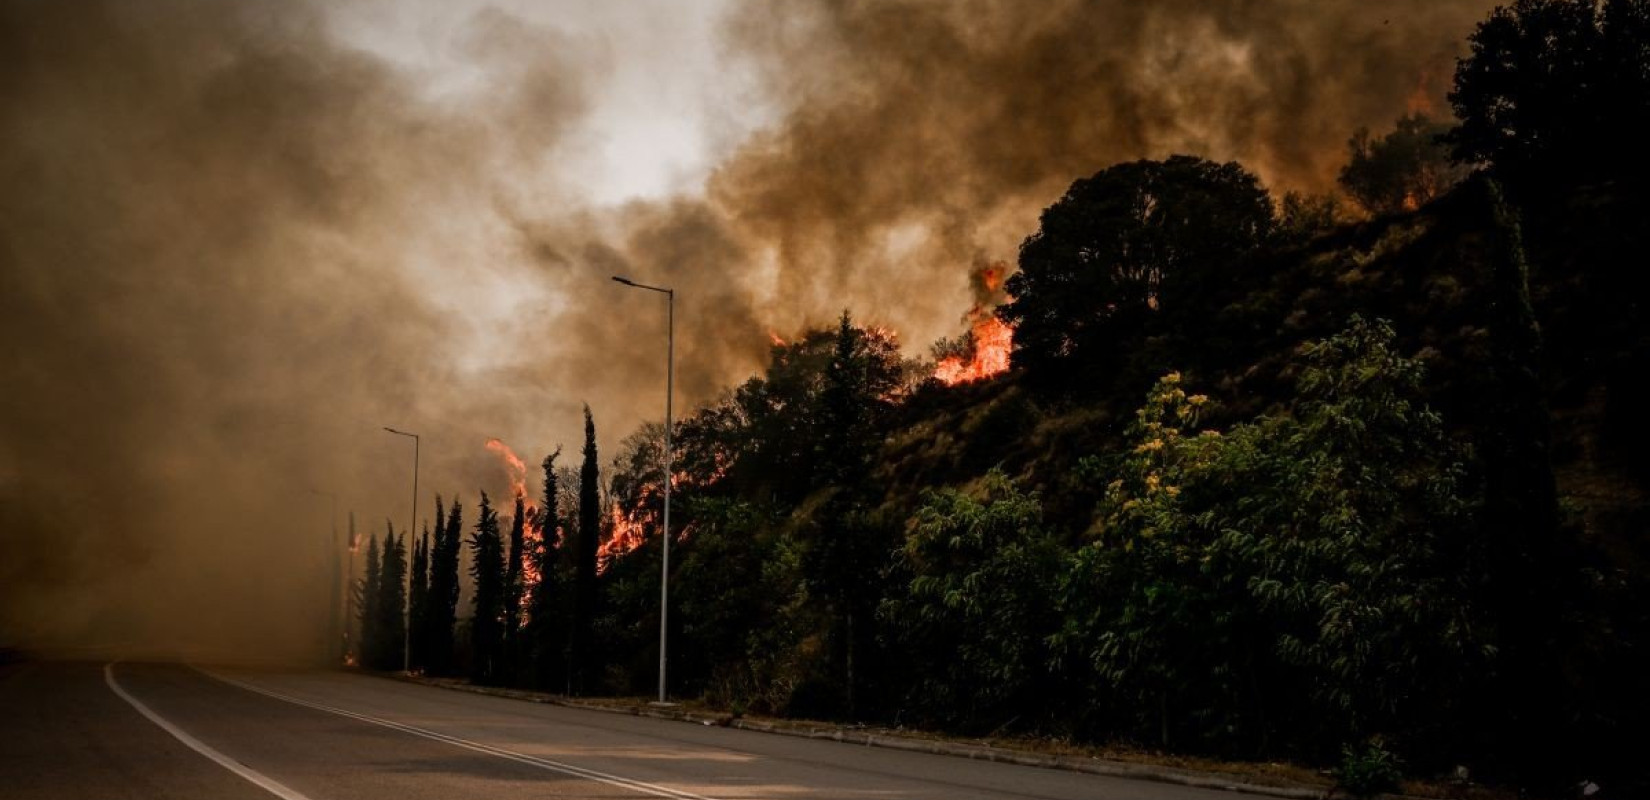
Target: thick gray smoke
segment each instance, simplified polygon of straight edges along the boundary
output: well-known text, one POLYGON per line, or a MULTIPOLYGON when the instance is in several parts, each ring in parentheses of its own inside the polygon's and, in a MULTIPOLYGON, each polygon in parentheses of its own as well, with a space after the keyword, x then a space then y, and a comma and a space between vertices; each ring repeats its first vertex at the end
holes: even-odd
POLYGON ((118 645, 134 651, 287 656, 318 650, 328 599, 328 490, 380 537, 385 515, 406 523, 411 443, 379 430, 389 424, 424 434, 420 517, 430 514, 429 494, 503 490, 505 478, 482 442, 499 435, 531 464, 558 441, 576 450, 582 402, 594 407, 605 447, 662 411, 664 299, 609 283, 614 272, 677 288, 678 410, 706 401, 760 365, 771 331, 787 336, 847 309, 902 332, 911 350, 962 330, 975 264, 1006 259, 1070 180, 1121 160, 1186 152, 1245 162, 1275 189, 1327 190, 1351 132, 1440 100, 1455 53, 1489 2, 981 2, 753 3, 733 9, 723 28, 729 68, 755 72, 763 96, 725 101, 772 103, 777 122, 740 142, 699 193, 611 208, 581 206, 564 164, 615 51, 490 9, 439 35, 475 75, 468 92, 430 92, 421 75, 340 43, 317 8, 273 0, 50 3, 0 0, 0 492, 0 643, 118 645))

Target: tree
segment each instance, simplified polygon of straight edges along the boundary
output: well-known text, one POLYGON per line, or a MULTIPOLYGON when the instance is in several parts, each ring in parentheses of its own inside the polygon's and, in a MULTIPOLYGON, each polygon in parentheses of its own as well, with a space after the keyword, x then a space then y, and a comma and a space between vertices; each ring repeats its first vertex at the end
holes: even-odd
POLYGON ((369 535, 364 576, 357 588, 356 606, 359 616, 361 635, 359 650, 361 666, 373 667, 384 633, 380 626, 380 614, 378 610, 380 599, 380 580, 382 565, 379 554, 378 540, 369 535))
POLYGON ((562 551, 561 520, 559 509, 559 478, 555 463, 562 451, 559 447, 542 461, 544 484, 541 506, 535 524, 539 534, 540 545, 531 556, 536 562, 538 581, 531 589, 527 635, 530 639, 535 682, 539 689, 565 686, 566 629, 558 614, 561 599, 558 575, 561 565, 557 554, 562 551))
POLYGON ((372 657, 371 668, 382 670, 393 670, 402 666, 406 631, 404 614, 407 600, 407 556, 404 537, 397 539, 394 534, 393 524, 386 520, 387 530, 381 550, 382 565, 380 569, 378 599, 374 606, 379 634, 376 651, 372 657))
POLYGON ((454 633, 459 595, 459 550, 462 538, 461 504, 456 498, 444 518, 441 500, 436 496, 436 536, 428 555, 429 567, 429 585, 426 601, 427 631, 425 641, 429 673, 448 676, 453 670, 454 633))
POLYGON ((1596 180, 1626 173, 1643 174, 1647 160, 1643 143, 1650 135, 1650 47, 1650 2, 1639 0, 1579 0, 1517 0, 1509 6, 1497 7, 1470 37, 1472 55, 1459 61, 1450 100, 1460 123, 1448 136, 1455 158, 1463 163, 1488 165, 1527 196, 1534 196, 1535 187, 1557 181, 1596 180))
POLYGON ((1350 161, 1339 173, 1339 183, 1352 198, 1369 213, 1380 215, 1415 209, 1440 196, 1464 177, 1468 170, 1451 162, 1448 145, 1440 139, 1452 128, 1449 124, 1433 121, 1421 113, 1400 117, 1393 132, 1374 140, 1366 128, 1360 128, 1349 142, 1350 161))
POLYGON ((503 667, 504 558, 503 545, 498 526, 497 514, 491 507, 487 494, 482 491, 477 520, 470 542, 472 556, 471 573, 474 580, 473 611, 471 629, 474 658, 472 669, 472 681, 482 684, 495 684, 501 679, 503 667))
MULTIPOLYGON (((1343 332, 1302 349, 1293 406, 1221 433, 1191 431, 1207 398, 1184 393, 1175 374, 1161 380, 1129 433, 1133 446, 1107 484, 1091 543, 1077 551, 1060 591, 1065 628, 1053 639, 1062 665, 1086 675, 1079 683, 1099 721, 1172 741, 1223 744, 1246 740, 1266 748, 1282 734, 1290 748, 1318 758, 1332 757, 1336 745, 1387 733, 1433 758, 1460 751, 1462 698, 1491 653, 1467 581, 1475 566, 1464 565, 1453 549, 1471 523, 1461 454, 1446 435, 1440 416, 1421 403, 1421 366, 1396 352, 1391 326, 1355 318, 1343 332)), ((1093 462, 1084 468, 1095 476, 1107 473, 1093 462)))
POLYGON ((997 308, 999 317, 1015 328, 1013 360, 1016 365, 1077 379, 1084 375, 1077 367, 1119 360, 1151 329, 1161 328, 1192 337, 1200 318, 1212 310, 1206 300, 1217 273, 1266 241, 1274 226, 1272 203, 1257 179, 1235 163, 1220 164, 1188 156, 1174 156, 1165 161, 1145 160, 1113 166, 1073 184, 1063 197, 1041 214, 1039 229, 1020 246, 1019 271, 1005 283, 1014 300, 997 308))
POLYGON ((573 636, 571 641, 574 691, 581 693, 589 690, 597 669, 593 625, 597 611, 597 562, 601 525, 601 506, 598 459, 595 428, 590 408, 587 404, 584 408, 585 439, 579 476, 578 526, 574 572, 574 605, 573 636))
POLYGON ((412 669, 422 670, 428 667, 428 608, 430 531, 427 522, 421 539, 414 549, 412 563, 412 578, 408 604, 410 627, 410 652, 412 669))
POLYGON ((992 470, 973 491, 925 490, 903 547, 897 551, 892 569, 899 582, 877 610, 895 640, 899 660, 911 678, 905 699, 923 719, 978 730, 995 730, 1015 719, 1043 713, 1039 698, 1048 684, 1046 637, 1054 633, 1055 608, 1049 587, 1055 585, 1063 563, 1062 550, 1043 529, 1041 504, 1036 494, 1026 494, 1000 470, 992 470))
POLYGON ((506 656, 505 660, 509 679, 514 681, 523 671, 522 610, 522 601, 526 591, 523 581, 524 572, 526 513, 524 498, 518 495, 515 499, 509 538, 504 577, 503 610, 504 627, 503 632, 506 656))

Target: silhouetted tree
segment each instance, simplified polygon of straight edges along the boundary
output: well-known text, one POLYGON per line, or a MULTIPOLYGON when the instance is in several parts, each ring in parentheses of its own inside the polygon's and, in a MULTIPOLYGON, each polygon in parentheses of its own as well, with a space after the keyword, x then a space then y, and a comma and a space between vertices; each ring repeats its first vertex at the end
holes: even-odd
POLYGON ((472 558, 471 574, 474 579, 473 611, 471 629, 474 660, 472 667, 472 681, 484 684, 495 684, 500 678, 503 665, 504 556, 496 512, 491 507, 487 494, 482 491, 477 521, 470 542, 472 558))
POLYGON ((574 572, 574 613, 572 642, 573 689, 581 694, 589 689, 597 667, 592 634, 594 618, 597 613, 597 556, 601 527, 601 505, 597 446, 594 422, 590 408, 587 404, 584 408, 585 436, 579 483, 578 526, 574 572))
POLYGON ((541 508, 534 523, 539 533, 540 545, 530 556, 536 562, 538 582, 530 588, 527 635, 530 640, 535 682, 540 689, 565 688, 566 654, 565 621, 558 616, 560 586, 557 579, 560 566, 558 555, 560 543, 559 480, 555 463, 561 451, 560 447, 543 459, 544 489, 541 508))
POLYGON ((1450 124, 1434 121, 1420 113, 1399 118, 1394 130, 1381 138, 1372 138, 1367 128, 1360 128, 1349 142, 1350 161, 1339 173, 1339 182, 1348 195, 1371 214, 1387 214, 1417 208, 1440 196, 1464 177, 1468 170, 1451 162, 1448 144, 1440 140, 1451 128, 1450 124))
POLYGON ((378 598, 374 607, 378 620, 377 625, 379 632, 378 646, 371 665, 376 670, 394 670, 402 666, 405 628, 404 614, 407 597, 407 557, 404 537, 397 539, 394 535, 393 524, 386 521, 387 530, 381 550, 382 564, 379 575, 378 598))
POLYGON ((356 608, 359 616, 361 636, 359 646, 359 658, 362 666, 375 668, 374 663, 380 650, 384 632, 381 627, 381 615, 378 609, 381 596, 380 590, 382 563, 380 558, 378 542, 375 537, 368 536, 368 546, 365 558, 365 574, 357 588, 356 608))
POLYGON ((526 589, 523 583, 526 515, 524 498, 519 496, 515 499, 507 551, 504 578, 504 589, 502 601, 504 626, 503 633, 507 679, 514 682, 523 672, 522 609, 521 605, 526 589))
POLYGON ((1497 7, 1470 37, 1472 55, 1459 61, 1450 100, 1461 124, 1448 135, 1456 158, 1465 163, 1489 165, 1528 197, 1548 183, 1592 180, 1632 172, 1643 175, 1647 159, 1644 143, 1650 136, 1650 47, 1650 3, 1640 0, 1578 0, 1518 0, 1509 6, 1497 7))
POLYGON ((423 670, 428 666, 428 627, 426 623, 428 618, 429 552, 431 541, 430 532, 427 522, 422 537, 414 549, 412 563, 412 576, 408 607, 411 626, 409 630, 411 663, 412 669, 423 670))
POLYGON ((426 601, 426 632, 427 669, 432 674, 447 675, 453 672, 454 631, 459 593, 459 550, 462 539, 461 505, 456 499, 444 517, 441 499, 436 496, 435 537, 428 555, 429 567, 429 585, 426 601))
POLYGON ((1174 156, 1165 161, 1140 161, 1116 165, 1073 184, 1063 197, 1041 214, 1040 228, 1021 245, 1018 272, 1007 280, 1006 289, 1016 299, 998 308, 999 317, 1015 327, 1013 363, 1074 384, 1089 377, 1095 366, 1113 363, 1134 351, 1148 331, 1161 330, 1195 342, 1197 331, 1212 310, 1206 299, 1223 282, 1216 273, 1252 251, 1269 237, 1274 225, 1272 204, 1255 177, 1234 162, 1220 164, 1188 156, 1174 156))

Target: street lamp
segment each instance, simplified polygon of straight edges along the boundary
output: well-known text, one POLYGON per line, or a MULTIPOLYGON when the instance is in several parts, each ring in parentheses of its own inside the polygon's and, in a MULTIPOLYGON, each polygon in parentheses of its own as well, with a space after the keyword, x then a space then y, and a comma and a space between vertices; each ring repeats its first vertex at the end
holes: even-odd
POLYGON ((660 641, 658 695, 658 703, 666 704, 668 592, 668 574, 669 570, 672 448, 671 442, 672 425, 674 324, 674 289, 658 287, 637 283, 629 279, 615 275, 612 280, 630 287, 647 290, 663 294, 667 297, 667 376, 666 417, 664 431, 663 502, 663 534, 662 539, 663 553, 661 571, 661 601, 659 635, 660 641))
POLYGON ((332 579, 329 606, 329 614, 332 629, 331 634, 338 637, 328 648, 329 655, 336 655, 333 649, 345 645, 347 634, 341 633, 339 591, 341 558, 338 547, 338 531, 336 520, 337 495, 332 492, 311 488, 309 493, 327 497, 330 501, 331 553, 332 579))
MULTIPOLYGON (((384 430, 396 435, 413 438, 415 446, 412 498, 407 535, 410 545, 413 531, 416 526, 416 510, 418 495, 417 485, 420 439, 417 434, 402 431, 385 426, 384 430)), ((410 566, 406 571, 406 579, 405 598, 409 601, 403 604, 404 632, 403 652, 404 660, 403 670, 410 673, 410 593, 412 576, 410 566)))

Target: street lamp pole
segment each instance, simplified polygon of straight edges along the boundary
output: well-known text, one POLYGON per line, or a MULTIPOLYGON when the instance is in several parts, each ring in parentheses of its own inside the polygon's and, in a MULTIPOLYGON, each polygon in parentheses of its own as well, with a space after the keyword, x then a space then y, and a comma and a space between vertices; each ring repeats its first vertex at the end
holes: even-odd
POLYGON ((660 621, 659 630, 660 648, 659 657, 658 702, 666 703, 668 595, 668 576, 669 572, 672 465, 674 315, 674 289, 639 284, 621 276, 613 276, 613 280, 627 286, 661 293, 667 296, 667 382, 666 417, 664 429, 663 502, 663 518, 660 621))
MULTIPOLYGON (((413 476, 412 503, 410 508, 409 523, 406 535, 410 546, 413 531, 416 526, 416 510, 418 494, 418 484, 420 437, 416 434, 402 431, 385 426, 384 430, 393 434, 412 438, 415 445, 415 452, 413 476)), ((404 598, 408 601, 403 604, 404 635, 403 648, 403 670, 410 673, 410 593, 412 576, 410 567, 406 569, 404 598)))

